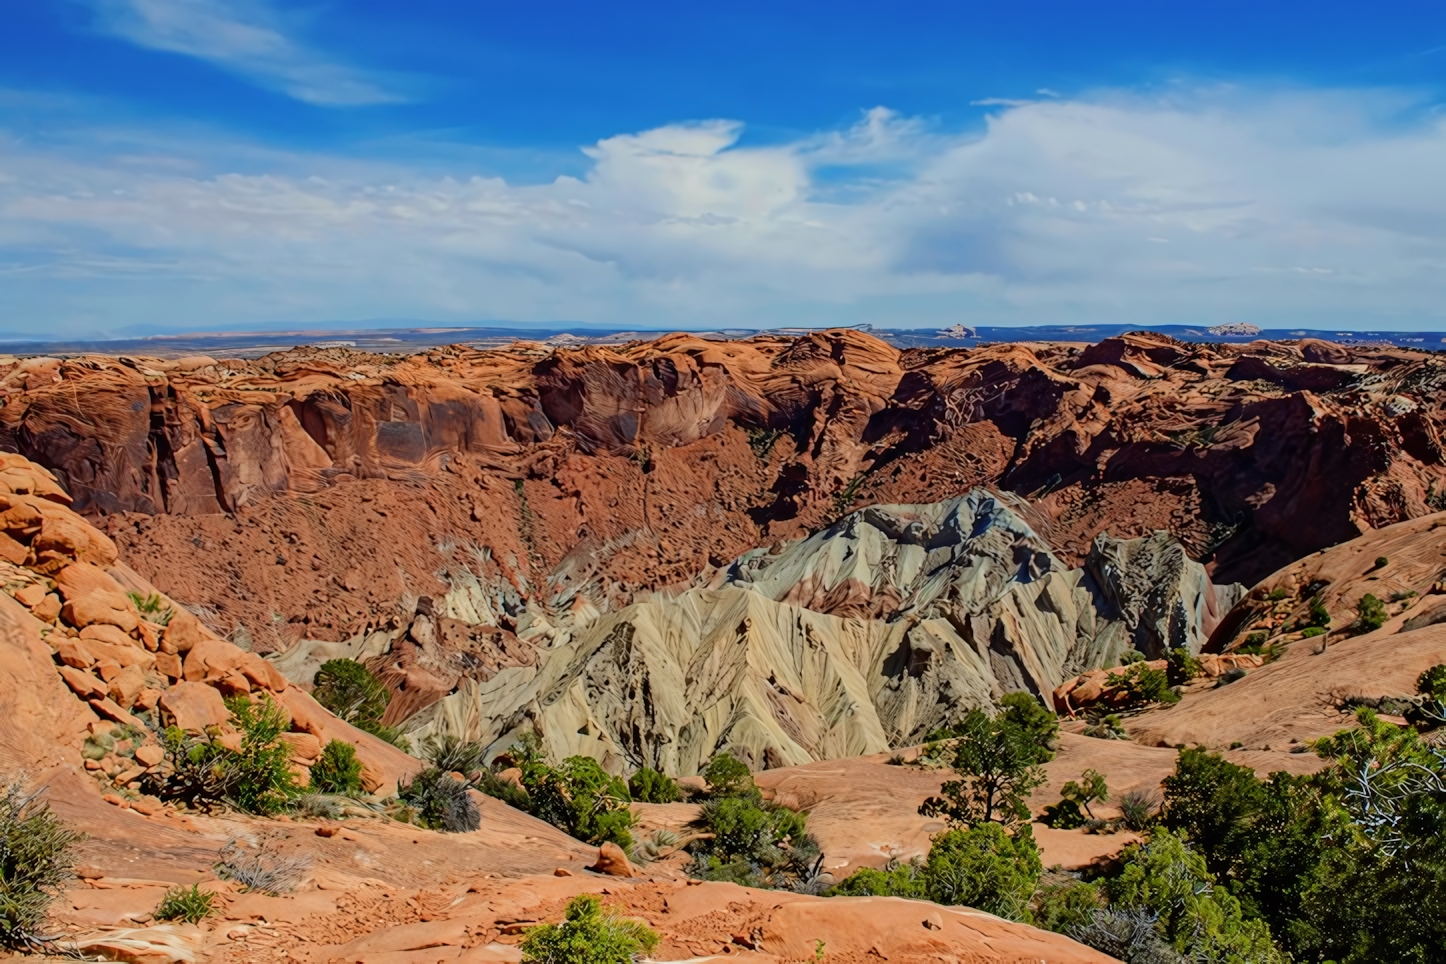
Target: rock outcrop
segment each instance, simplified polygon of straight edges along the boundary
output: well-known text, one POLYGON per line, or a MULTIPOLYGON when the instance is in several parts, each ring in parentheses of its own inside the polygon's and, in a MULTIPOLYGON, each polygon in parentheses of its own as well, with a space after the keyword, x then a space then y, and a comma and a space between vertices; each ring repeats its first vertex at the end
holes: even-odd
POLYGON ((307 639, 340 640, 386 625, 420 596, 442 597, 470 578, 480 581, 492 612, 478 622, 511 632, 518 599, 565 609, 577 598, 611 611, 756 547, 818 530, 861 504, 939 502, 981 485, 1031 497, 1040 528, 1068 564, 1082 566, 1101 532, 1128 539, 1168 530, 1223 581, 1252 583, 1282 564, 1375 527, 1428 513, 1446 487, 1440 444, 1442 364, 1430 353, 1307 343, 1197 346, 1142 332, 1090 345, 1014 345, 899 351, 858 331, 718 343, 680 334, 618 347, 559 348, 521 343, 505 350, 442 349, 410 357, 369 355, 338 348, 299 349, 252 361, 85 358, 28 360, 0 365, 0 445, 48 467, 145 577, 231 635, 239 626, 261 653, 307 639))
POLYGON ((193 731, 229 733, 230 717, 222 697, 241 695, 274 701, 291 716, 293 761, 302 780, 326 741, 335 738, 356 744, 368 788, 390 787, 421 764, 375 737, 348 726, 296 689, 272 663, 217 636, 192 615, 119 562, 114 543, 68 507, 69 497, 50 473, 20 456, 0 454, 0 623, 7 645, 2 671, 11 677, 4 689, 3 763, 14 770, 61 764, 86 741, 85 767, 116 804, 154 810, 161 804, 137 794, 146 775, 170 765, 154 734, 160 726, 173 725, 193 731))
POLYGON ((694 774, 718 751, 727 749, 761 769, 871 753, 909 744, 1014 690, 1027 690, 1046 700, 1060 683, 1084 669, 1113 664, 1130 648, 1158 657, 1168 645, 1198 650, 1238 594, 1238 587, 1217 587, 1168 535, 1119 542, 1100 537, 1086 567, 1070 569, 998 494, 980 490, 936 505, 871 506, 779 551, 753 550, 714 574, 707 585, 633 604, 611 614, 574 616, 534 637, 542 646, 536 666, 507 667, 485 679, 472 678, 403 724, 414 737, 445 733, 490 744, 498 752, 525 730, 537 730, 555 755, 588 754, 619 772, 650 765, 675 774, 694 774))

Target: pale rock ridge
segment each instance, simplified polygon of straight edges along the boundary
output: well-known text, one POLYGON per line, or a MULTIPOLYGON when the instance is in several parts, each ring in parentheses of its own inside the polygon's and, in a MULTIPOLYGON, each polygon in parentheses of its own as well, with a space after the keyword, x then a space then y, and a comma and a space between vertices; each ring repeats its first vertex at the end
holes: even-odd
POLYGON ((1086 669, 1115 664, 1127 649, 1139 647, 1152 657, 1177 644, 1197 653, 1218 619, 1239 594, 1238 587, 1217 587, 1173 539, 1164 534, 1133 540, 1098 539, 1085 566, 1070 570, 1001 495, 979 489, 941 503, 868 507, 782 550, 754 549, 714 575, 705 585, 578 621, 561 618, 536 666, 505 667, 487 680, 469 679, 404 723, 414 739, 445 732, 488 743, 496 753, 527 729, 540 731, 554 756, 589 755, 616 772, 647 765, 678 774, 696 773, 717 750, 728 749, 760 768, 879 752, 920 741, 928 732, 1017 689, 1048 697, 1059 684, 1086 669))

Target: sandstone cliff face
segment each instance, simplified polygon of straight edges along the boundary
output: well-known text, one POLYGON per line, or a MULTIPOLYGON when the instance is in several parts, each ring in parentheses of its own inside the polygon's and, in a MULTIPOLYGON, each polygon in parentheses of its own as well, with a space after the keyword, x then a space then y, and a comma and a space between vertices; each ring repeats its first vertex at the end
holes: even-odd
POLYGON ((941 502, 981 484, 1031 497, 1034 523, 1070 565, 1083 565, 1100 533, 1128 539, 1168 530, 1224 581, 1252 581, 1286 562, 1374 527, 1425 514, 1446 486, 1440 446, 1442 365, 1429 354, 1304 343, 1201 347, 1141 333, 1089 346, 1041 345, 900 351, 858 332, 837 331, 802 337, 712 343, 682 334, 616 348, 563 349, 522 343, 501 352, 443 349, 407 358, 304 348, 252 362, 84 358, 0 367, 0 444, 54 470, 82 513, 99 520, 140 573, 188 604, 214 611, 213 628, 231 633, 240 623, 259 651, 279 650, 302 638, 342 639, 386 623, 421 596, 441 596, 470 577, 481 581, 495 611, 486 623, 505 630, 519 599, 567 608, 578 598, 606 612, 758 546, 820 529, 859 504, 941 502))
POLYGON ((937 505, 870 506, 781 551, 753 550, 713 575, 708 585, 634 604, 608 615, 574 611, 554 626, 537 621, 523 634, 543 645, 536 664, 472 678, 404 723, 414 737, 445 732, 505 749, 522 731, 537 729, 555 755, 586 754, 621 772, 648 765, 679 774, 694 774, 718 751, 728 749, 758 768, 796 765, 919 743, 928 732, 1018 689, 1047 698, 1061 682, 1085 669, 1117 664, 1125 650, 1138 647, 1155 657, 1176 644, 1197 652, 1240 589, 1216 586, 1167 534, 1123 542, 1100 539, 1086 567, 1070 569, 998 494, 977 490, 937 505))

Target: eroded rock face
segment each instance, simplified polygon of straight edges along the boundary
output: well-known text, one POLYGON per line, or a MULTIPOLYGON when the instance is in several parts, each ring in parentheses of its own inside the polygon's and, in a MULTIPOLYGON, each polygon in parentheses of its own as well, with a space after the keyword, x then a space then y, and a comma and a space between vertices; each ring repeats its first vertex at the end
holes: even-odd
MULTIPOLYGON (((487 353, 453 347, 407 358, 304 348, 249 362, 90 358, 21 362, 1 375, 0 444, 53 469, 84 515, 98 517, 138 571, 178 599, 216 611, 213 628, 229 634, 240 623, 258 651, 282 650, 300 638, 344 639, 388 621, 400 599, 445 595, 468 576, 483 581, 497 610, 508 593, 566 608, 579 598, 605 612, 760 546, 818 529, 860 504, 939 502, 981 485, 1027 495, 1062 560, 1080 566, 1103 531, 1122 539, 1168 530, 1224 581, 1251 582, 1295 558, 1385 524, 1425 514, 1446 484, 1440 445, 1442 364, 1426 353, 1301 343, 1203 347, 1136 333, 1091 346, 1009 345, 901 352, 860 332, 835 331, 802 337, 712 343, 683 334, 614 348, 559 349, 525 344, 487 353)), ((515 632, 503 611, 479 621, 515 632)))
POLYGON ((1113 664, 1131 647, 1159 656, 1168 645, 1198 651, 1240 587, 1218 587, 1166 534, 1124 542, 1100 539, 1087 567, 1071 569, 995 492, 979 491, 932 505, 872 506, 778 552, 754 549, 715 574, 708 585, 628 606, 614 613, 564 619, 548 636, 535 666, 507 668, 486 679, 470 679, 404 724, 415 738, 444 732, 504 748, 523 730, 538 729, 555 755, 587 754, 620 772, 647 765, 675 774, 694 774, 718 751, 727 749, 761 769, 864 754, 919 742, 929 732, 1013 691, 1026 690, 1046 700, 1063 681, 1086 669, 1113 664))

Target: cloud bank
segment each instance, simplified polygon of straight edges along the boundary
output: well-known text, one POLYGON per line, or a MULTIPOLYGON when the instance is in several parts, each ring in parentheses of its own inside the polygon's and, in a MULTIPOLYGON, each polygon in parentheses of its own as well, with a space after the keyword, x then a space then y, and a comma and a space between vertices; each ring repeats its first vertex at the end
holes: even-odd
POLYGON ((263 87, 276 90, 301 101, 320 106, 339 107, 393 102, 400 100, 359 71, 339 63, 293 38, 281 16, 263 0, 88 0, 95 12, 98 29, 140 46, 206 61, 263 87))
POLYGON ((98 331, 145 323, 184 326, 380 318, 594 322, 627 326, 696 327, 869 322, 887 326, 1117 322, 1141 324, 1251 322, 1270 327, 1446 327, 1446 122, 1402 97, 1382 92, 1210 90, 1154 97, 1113 94, 1001 106, 979 129, 956 133, 876 108, 851 127, 780 144, 751 146, 737 121, 708 121, 619 134, 586 147, 588 173, 535 185, 351 157, 263 154, 253 145, 151 143, 143 152, 78 132, 64 149, 0 143, 0 330, 98 331))

